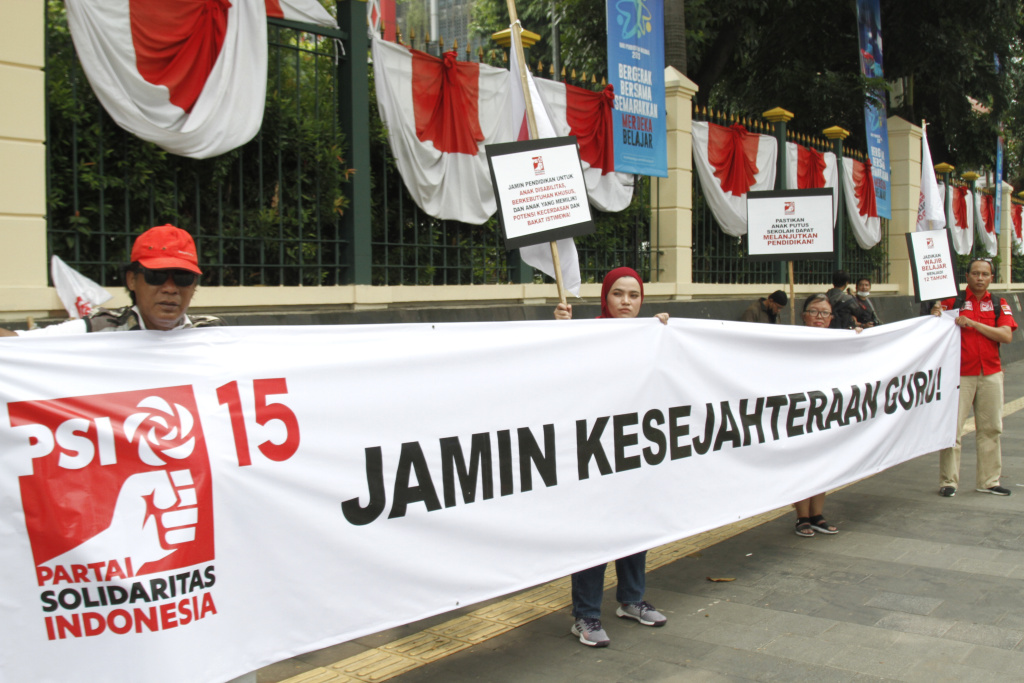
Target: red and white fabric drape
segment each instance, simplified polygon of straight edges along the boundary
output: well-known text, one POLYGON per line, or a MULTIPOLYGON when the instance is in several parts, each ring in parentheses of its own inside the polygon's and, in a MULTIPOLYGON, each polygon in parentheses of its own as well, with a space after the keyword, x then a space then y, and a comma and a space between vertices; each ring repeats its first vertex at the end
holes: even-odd
POLYGON ((497 211, 484 146, 513 140, 507 71, 472 62, 459 62, 451 58, 442 60, 406 47, 374 38, 371 42, 377 99, 380 115, 388 130, 389 141, 398 170, 412 198, 424 212, 435 218, 482 224, 497 211))
POLYGON ((843 189, 847 215, 857 242, 862 249, 870 249, 881 240, 881 229, 880 220, 878 216, 870 164, 845 157, 843 161, 844 176, 843 181, 843 189))
POLYGON ((944 214, 942 200, 935 174, 927 134, 927 125, 922 122, 921 174, 918 211, 916 231, 938 230, 946 226, 946 218, 944 214))
POLYGON ((948 222, 954 247, 957 254, 965 255, 970 253, 973 247, 975 218, 975 196, 967 186, 951 186, 948 191, 945 183, 938 184, 938 190, 947 214, 951 218, 948 222))
MULTIPOLYGON (((453 52, 439 58, 373 37, 371 41, 379 112, 387 127, 391 149, 407 190, 422 210, 433 217, 477 224, 485 222, 497 210, 483 146, 518 140, 522 120, 514 120, 509 71, 475 63, 457 61, 453 52)), ((540 99, 533 108, 543 107, 551 121, 553 135, 573 135, 577 137, 590 202, 601 211, 621 211, 630 204, 632 197, 632 176, 614 173, 611 123, 613 94, 609 91, 596 93, 543 79, 534 79, 540 99)))
POLYGON ((1013 253, 1016 255, 1024 255, 1024 235, 1022 235, 1022 213, 1024 213, 1024 205, 1013 203, 1010 208, 1010 214, 1012 229, 1012 239, 1013 253))
POLYGON ((336 21, 317 0, 265 0, 267 17, 271 17, 303 22, 330 28, 338 28, 336 21))
POLYGON ((267 51, 266 10, 262 1, 192 0, 67 0, 66 7, 71 34, 84 71, 99 101, 119 126, 176 154, 198 158, 212 157, 239 146, 253 137, 260 127, 265 93, 267 51))
POLYGON ((812 148, 808 148, 796 143, 786 142, 787 156, 787 181, 786 188, 791 189, 804 189, 827 188, 832 189, 833 199, 833 228, 836 222, 838 211, 838 168, 836 155, 831 152, 821 152, 812 148))
POLYGON ((267 46, 266 18, 271 11, 277 16, 337 25, 315 0, 66 0, 69 27, 80 61, 97 98, 118 125, 139 137, 176 154, 197 158, 213 157, 247 143, 261 127, 266 90, 267 46))
POLYGON ((631 204, 633 189, 633 175, 614 172, 614 147, 612 139, 612 123, 614 94, 610 85, 600 92, 595 92, 564 83, 543 79, 533 79, 553 125, 556 136, 577 136, 586 187, 590 203, 600 210, 608 212, 622 211, 631 204))
POLYGON ((975 221, 978 244, 986 254, 992 256, 997 253, 998 245, 998 236, 995 231, 995 209, 994 194, 978 191, 976 195, 976 210, 975 221))
POLYGON ((772 136, 750 133, 737 124, 727 128, 710 122, 692 122, 692 129, 694 165, 699 177, 704 196, 714 217, 724 232, 732 236, 739 236, 747 233, 746 195, 750 190, 763 191, 774 189, 778 148, 776 139, 772 136))

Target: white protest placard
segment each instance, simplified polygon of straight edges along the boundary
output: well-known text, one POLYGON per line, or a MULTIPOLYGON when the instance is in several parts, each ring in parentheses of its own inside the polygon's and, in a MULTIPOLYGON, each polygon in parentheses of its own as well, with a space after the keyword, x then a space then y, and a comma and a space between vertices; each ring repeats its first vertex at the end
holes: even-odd
POLYGON ((752 191, 748 193, 747 206, 748 236, 748 255, 751 260, 795 260, 830 257, 834 249, 832 191, 827 188, 814 189, 766 191, 762 192, 752 191))
POLYGON ((955 258, 951 234, 947 229, 912 232, 906 234, 912 269, 916 301, 920 302, 959 296, 955 268, 955 258))
POLYGON ((575 136, 532 140, 485 146, 497 202, 499 219, 504 235, 506 248, 510 249, 593 233, 595 228, 590 211, 583 172, 575 136))
POLYGON ((550 581, 583 569, 777 508, 955 443, 960 333, 951 319, 927 316, 862 332, 682 319, 594 320, 496 323, 212 328, 0 339, 0 595, 0 681, 217 683, 283 659, 550 581), (645 491, 644 506, 622 491, 645 491))

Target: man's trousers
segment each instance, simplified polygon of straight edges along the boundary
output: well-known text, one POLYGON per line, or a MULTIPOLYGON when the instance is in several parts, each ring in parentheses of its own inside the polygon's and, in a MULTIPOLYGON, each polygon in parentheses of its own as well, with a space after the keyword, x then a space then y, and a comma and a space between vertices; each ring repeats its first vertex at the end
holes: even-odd
POLYGON ((961 376, 956 440, 955 447, 940 450, 940 487, 949 486, 958 487, 963 428, 973 406, 975 415, 977 452, 976 487, 982 490, 999 485, 1001 473, 1001 455, 1002 409, 1004 397, 1003 371, 989 375, 961 376))

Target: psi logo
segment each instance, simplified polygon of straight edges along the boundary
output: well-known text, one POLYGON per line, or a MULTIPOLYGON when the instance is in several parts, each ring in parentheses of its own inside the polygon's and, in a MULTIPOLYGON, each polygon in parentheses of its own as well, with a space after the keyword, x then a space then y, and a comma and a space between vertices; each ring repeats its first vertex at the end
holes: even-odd
POLYGON ((32 473, 19 479, 27 530, 40 581, 54 577, 65 567, 99 564, 126 577, 190 567, 214 559, 212 500, 209 460, 192 390, 188 385, 158 389, 9 404, 10 423, 15 432, 24 434, 32 454, 32 473))

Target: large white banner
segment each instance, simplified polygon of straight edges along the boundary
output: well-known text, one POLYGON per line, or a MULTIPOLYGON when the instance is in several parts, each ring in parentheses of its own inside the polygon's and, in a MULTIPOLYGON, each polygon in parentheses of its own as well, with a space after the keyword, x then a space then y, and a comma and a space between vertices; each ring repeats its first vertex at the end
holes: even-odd
POLYGON ((511 592, 793 502, 954 443, 960 339, 951 319, 927 317, 854 332, 711 321, 642 319, 422 325, 221 328, 2 340, 0 450, 0 681, 130 681, 160 683, 223 681, 274 661, 511 592))

